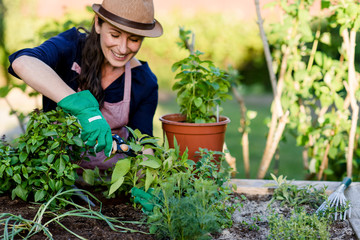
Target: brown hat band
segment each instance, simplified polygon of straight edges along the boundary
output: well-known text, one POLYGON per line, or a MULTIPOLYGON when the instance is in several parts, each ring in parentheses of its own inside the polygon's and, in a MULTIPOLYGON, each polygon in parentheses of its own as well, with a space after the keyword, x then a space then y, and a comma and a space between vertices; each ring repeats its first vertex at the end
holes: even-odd
POLYGON ((154 28, 155 26, 155 22, 156 20, 153 21, 153 23, 141 23, 132 21, 118 16, 108 11, 101 6, 100 5, 99 12, 99 13, 103 15, 104 17, 123 25, 133 28, 137 29, 146 30, 150 30, 154 28))

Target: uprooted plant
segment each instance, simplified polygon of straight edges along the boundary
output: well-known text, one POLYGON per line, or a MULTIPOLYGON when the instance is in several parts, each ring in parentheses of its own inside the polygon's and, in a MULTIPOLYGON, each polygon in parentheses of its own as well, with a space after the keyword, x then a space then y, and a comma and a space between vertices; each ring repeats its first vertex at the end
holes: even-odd
MULTIPOLYGON (((64 230, 69 232, 79 239, 85 239, 85 238, 77 234, 67 227, 62 224, 61 220, 68 217, 76 217, 96 219, 104 221, 113 231, 126 232, 140 232, 123 226, 126 221, 121 221, 115 218, 108 217, 104 215, 99 211, 93 210, 90 206, 86 207, 79 205, 72 201, 67 200, 72 196, 79 194, 85 194, 95 200, 99 204, 101 210, 101 202, 88 191, 74 189, 70 189, 65 191, 60 191, 40 206, 35 216, 32 220, 23 218, 21 215, 16 215, 8 213, 0 213, 0 223, 2 226, 2 233, 1 237, 4 239, 18 239, 19 236, 23 239, 29 239, 38 234, 42 234, 48 238, 46 239, 53 239, 51 232, 49 229, 49 225, 54 224, 61 226, 64 230), (69 206, 73 209, 63 213, 55 212, 50 206, 54 205, 55 203, 69 206)), ((139 222, 133 222, 133 224, 142 224, 139 222)), ((144 231, 140 233, 147 234, 144 231)))

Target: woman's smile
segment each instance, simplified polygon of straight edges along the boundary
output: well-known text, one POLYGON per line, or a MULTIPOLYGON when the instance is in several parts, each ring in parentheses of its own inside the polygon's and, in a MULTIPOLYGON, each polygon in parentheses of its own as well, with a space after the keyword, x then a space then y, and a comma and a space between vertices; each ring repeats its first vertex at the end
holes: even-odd
POLYGON ((120 60, 118 61, 124 61, 125 60, 127 55, 125 54, 119 54, 112 50, 111 51, 115 57, 116 58, 120 60))
POLYGON ((105 62, 109 64, 114 67, 124 67, 126 63, 132 59, 136 55, 140 48, 143 40, 143 37, 126 32, 121 30, 106 22, 104 22, 100 25, 96 16, 95 21, 96 32, 100 35, 100 44, 105 58, 105 62))

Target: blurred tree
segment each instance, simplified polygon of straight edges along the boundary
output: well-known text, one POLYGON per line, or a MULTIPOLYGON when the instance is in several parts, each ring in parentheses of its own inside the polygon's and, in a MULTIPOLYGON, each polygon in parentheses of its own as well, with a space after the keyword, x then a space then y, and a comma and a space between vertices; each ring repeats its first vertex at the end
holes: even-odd
POLYGON ((5 39, 5 21, 6 9, 3 0, 0 0, 0 53, 1 75, 5 77, 6 83, 10 82, 9 81, 9 78, 6 73, 5 68, 7 62, 7 58, 9 54, 6 46, 5 39))
POLYGON ((17 15, 21 14, 21 6, 23 7, 29 5, 29 7, 34 0, 26 1, 26 5, 24 0, 0 0, 0 87, 0 97, 5 99, 6 102, 10 109, 10 114, 14 114, 17 118, 22 132, 25 132, 24 125, 24 121, 26 114, 16 110, 8 99, 8 95, 12 89, 19 89, 24 93, 28 85, 10 76, 7 71, 9 64, 8 58, 11 52, 16 51, 13 49, 16 45, 16 41, 11 41, 9 36, 12 35, 16 38, 18 33, 22 33, 21 28, 12 28, 8 26, 19 22, 14 19, 17 15), (9 30, 16 31, 11 34, 9 30), (15 45, 10 46, 10 43, 15 44, 15 45), (8 14, 11 12, 13 14, 8 14))

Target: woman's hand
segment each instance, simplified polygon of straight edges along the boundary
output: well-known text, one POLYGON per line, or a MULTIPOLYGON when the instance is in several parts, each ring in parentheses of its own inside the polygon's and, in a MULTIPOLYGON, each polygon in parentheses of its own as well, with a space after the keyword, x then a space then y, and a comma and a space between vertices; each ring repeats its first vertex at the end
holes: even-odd
POLYGON ((81 136, 86 145, 90 146, 94 146, 95 152, 99 152, 103 150, 106 156, 110 156, 112 149, 112 137, 111 130, 109 125, 106 121, 99 109, 99 105, 95 97, 87 90, 72 94, 66 97, 58 102, 58 106, 64 109, 64 111, 69 113, 77 117, 82 127, 81 136))

